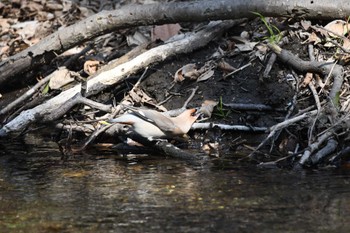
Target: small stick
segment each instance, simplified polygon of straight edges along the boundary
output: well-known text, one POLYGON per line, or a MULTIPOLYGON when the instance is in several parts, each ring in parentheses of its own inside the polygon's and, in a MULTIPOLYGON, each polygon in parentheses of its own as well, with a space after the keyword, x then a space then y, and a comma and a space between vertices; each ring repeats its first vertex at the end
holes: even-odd
POLYGON ((267 63, 265 70, 263 74, 263 78, 267 78, 271 70, 273 65, 275 62, 277 57, 276 53, 272 53, 267 63))
POLYGON ((214 127, 218 127, 222 130, 243 131, 254 132, 266 132, 268 128, 266 127, 255 127, 240 125, 231 125, 223 124, 205 123, 194 123, 191 128, 192 130, 197 129, 210 129, 214 127))
POLYGON ((241 71, 246 68, 252 65, 250 62, 249 63, 235 70, 224 76, 224 79, 227 78, 227 77, 232 75, 240 71, 241 71))
POLYGON ((253 158, 254 153, 260 149, 268 140, 274 136, 277 131, 287 127, 292 124, 302 120, 308 117, 311 117, 317 114, 317 110, 314 110, 303 114, 296 117, 291 118, 275 125, 271 127, 270 128, 270 132, 268 136, 263 140, 253 152, 248 155, 249 158, 253 158))

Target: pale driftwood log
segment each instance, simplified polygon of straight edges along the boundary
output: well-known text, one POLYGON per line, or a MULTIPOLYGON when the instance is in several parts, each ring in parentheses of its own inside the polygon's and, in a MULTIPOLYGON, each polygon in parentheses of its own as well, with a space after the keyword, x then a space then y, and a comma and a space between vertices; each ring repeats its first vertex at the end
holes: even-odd
POLYGON ((230 125, 224 124, 206 123, 194 123, 191 128, 192 130, 197 129, 210 129, 216 127, 220 128, 222 130, 237 131, 256 132, 264 133, 269 129, 266 127, 257 127, 251 126, 253 127, 241 125, 230 125))
POLYGON ((325 0, 313 1, 307 1, 293 0, 285 1, 267 0, 263 1, 259 0, 210 0, 202 1, 176 2, 163 4, 135 5, 128 6, 114 11, 103 11, 66 28, 64 28, 45 38, 35 45, 7 59, 0 63, 0 85, 9 82, 12 77, 51 61, 57 55, 83 42, 112 31, 123 28, 134 26, 159 24, 181 22, 197 22, 211 20, 219 20, 257 17, 252 12, 258 12, 264 16, 285 17, 294 17, 316 19, 343 19, 350 15, 350 1, 344 1, 325 0))
POLYGON ((312 156, 311 157, 311 163, 314 164, 318 164, 324 161, 326 157, 330 155, 336 151, 338 144, 338 140, 337 142, 334 138, 330 138, 327 142, 327 144, 315 154, 312 156))
MULTIPOLYGON (((227 29, 242 21, 239 21, 212 22, 201 30, 195 33, 193 33, 182 39, 156 47, 138 56, 133 59, 114 68, 98 75, 88 81, 86 95, 88 97, 122 81, 129 75, 137 72, 152 64, 158 63, 170 57, 183 53, 187 53, 204 46, 227 29)), ((15 118, 0 129, 0 136, 4 136, 12 132, 20 131, 24 129, 31 123, 40 121, 41 122, 51 121, 60 117, 76 104, 74 98, 80 91, 82 85, 78 85, 68 90, 64 91, 57 96, 40 105, 36 106, 35 108, 23 111, 15 118)))
POLYGON ((306 149, 301 158, 296 166, 299 164, 300 165, 305 165, 305 164, 313 153, 314 152, 320 149, 322 144, 331 137, 334 136, 335 132, 332 130, 329 131, 324 133, 323 135, 319 136, 315 142, 309 145, 310 146, 306 149))

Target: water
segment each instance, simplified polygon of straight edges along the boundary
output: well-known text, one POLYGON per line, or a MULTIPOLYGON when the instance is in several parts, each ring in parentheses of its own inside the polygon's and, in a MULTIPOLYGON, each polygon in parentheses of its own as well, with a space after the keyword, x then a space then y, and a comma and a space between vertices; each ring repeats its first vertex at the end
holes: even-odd
POLYGON ((153 157, 125 158, 110 150, 98 150, 63 161, 56 145, 49 141, 32 138, 30 140, 2 143, 0 155, 0 232, 350 232, 350 186, 350 171, 345 169, 333 169, 314 171, 262 170, 252 165, 215 159, 204 165, 192 165, 183 161, 153 157))

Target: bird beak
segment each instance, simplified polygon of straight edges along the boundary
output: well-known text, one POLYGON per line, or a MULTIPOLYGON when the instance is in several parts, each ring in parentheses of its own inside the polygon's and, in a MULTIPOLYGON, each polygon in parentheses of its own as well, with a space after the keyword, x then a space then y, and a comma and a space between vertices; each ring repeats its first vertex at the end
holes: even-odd
POLYGON ((198 111, 201 109, 199 108, 194 108, 192 113, 191 116, 198 117, 200 118, 203 114, 201 113, 203 112, 198 111))
POLYGON ((201 110, 201 109, 202 108, 198 107, 193 110, 195 110, 192 114, 192 116, 199 118, 197 119, 202 119, 205 115, 201 110))

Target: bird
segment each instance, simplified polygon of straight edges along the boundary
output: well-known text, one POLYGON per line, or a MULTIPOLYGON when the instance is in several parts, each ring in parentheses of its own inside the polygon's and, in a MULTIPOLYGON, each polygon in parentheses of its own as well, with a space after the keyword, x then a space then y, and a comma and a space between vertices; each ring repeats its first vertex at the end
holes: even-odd
POLYGON ((181 136, 187 134, 190 129, 192 125, 197 119, 200 115, 195 108, 189 109, 186 110, 179 115, 175 117, 168 117, 159 112, 155 110, 147 109, 137 109, 127 107, 130 111, 116 118, 109 120, 110 123, 117 123, 126 125, 130 125, 132 130, 139 135, 151 141, 159 139, 170 139, 181 136))

